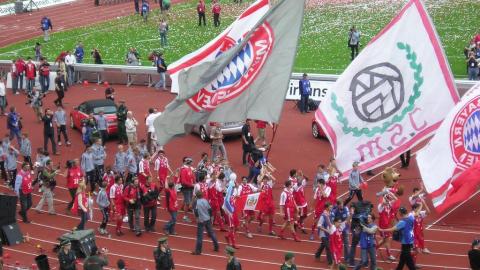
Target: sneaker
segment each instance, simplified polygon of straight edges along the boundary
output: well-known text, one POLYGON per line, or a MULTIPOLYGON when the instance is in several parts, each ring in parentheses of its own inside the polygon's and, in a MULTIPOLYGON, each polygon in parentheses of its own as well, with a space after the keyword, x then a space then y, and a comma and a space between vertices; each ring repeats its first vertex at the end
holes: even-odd
POLYGON ((184 216, 183 219, 183 221, 187 223, 191 223, 192 222, 188 216, 184 216))
POLYGON ((58 146, 61 146, 62 144, 62 142, 60 140, 58 143, 58 146))
POLYGON ((19 95, 21 93, 17 92, 16 91, 15 95, 19 95))
POLYGON ((99 231, 100 235, 104 235, 105 234, 102 228, 98 228, 98 233, 99 231))
POLYGON ((67 141, 66 144, 67 146, 71 146, 71 142, 69 141, 67 141))
POLYGON ((301 231, 303 234, 307 234, 307 231, 303 228, 302 227, 301 231))
POLYGON ((431 251, 429 249, 425 248, 421 251, 425 254, 431 254, 431 251))
POLYGON ((314 240, 314 236, 312 233, 309 238, 310 241, 313 241, 314 240))
POLYGON ((392 255, 391 255, 387 257, 387 259, 393 261, 397 259, 392 255))
POLYGON ((98 194, 95 190, 93 193, 96 197, 98 194))
POLYGON ((252 239, 253 237, 254 236, 250 233, 247 233, 246 236, 247 238, 252 239))
POLYGON ((276 236, 276 233, 273 231, 272 231, 268 233, 270 234, 268 235, 272 236, 276 236))
POLYGON ((34 170, 31 170, 30 174, 31 172, 31 175, 33 175, 35 174, 34 170))

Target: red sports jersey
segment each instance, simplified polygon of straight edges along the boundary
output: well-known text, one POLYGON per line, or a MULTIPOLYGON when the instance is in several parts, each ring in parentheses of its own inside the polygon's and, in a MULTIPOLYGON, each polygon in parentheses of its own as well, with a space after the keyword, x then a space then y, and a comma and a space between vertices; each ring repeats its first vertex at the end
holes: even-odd
POLYGON ((106 190, 107 194, 110 194, 110 190, 111 188, 115 183, 115 176, 112 172, 110 175, 109 173, 105 173, 103 177, 103 181, 107 183, 106 190))
POLYGON ((391 207, 387 205, 385 207, 383 204, 379 204, 378 206, 379 220, 379 227, 383 229, 385 229, 390 228, 395 217, 395 213, 391 207))
POLYGON ((245 196, 253 193, 252 187, 248 183, 246 184, 241 184, 240 188, 239 186, 240 191, 239 194, 240 192, 239 196, 245 196))
POLYGON ((268 184, 264 184, 261 191, 264 195, 263 197, 262 195, 263 201, 263 206, 261 210, 261 212, 267 215, 271 215, 275 214, 275 207, 273 197, 273 187, 268 184))
POLYGON ((118 213, 120 213, 124 212, 125 208, 125 203, 123 193, 123 184, 117 185, 119 184, 115 184, 111 187, 110 192, 110 197, 112 200, 116 208, 118 213))
POLYGON ((171 188, 166 188, 168 189, 165 189, 166 194, 168 193, 169 200, 168 202, 166 201, 167 197, 166 195, 165 200, 165 205, 166 205, 168 209, 167 210, 171 212, 179 211, 178 210, 178 208, 177 193, 175 189, 176 188, 169 189, 171 188))
POLYGON ((423 222, 425 218, 425 211, 421 211, 420 214, 415 217, 414 226, 414 244, 415 248, 425 249, 424 240, 424 229, 423 222))
POLYGON ((215 183, 208 185, 208 192, 209 196, 208 200, 211 207, 211 208, 215 210, 219 208, 217 198, 218 196, 215 183))
POLYGON ((315 206, 315 218, 318 218, 323 211, 325 207, 325 203, 330 200, 331 192, 331 188, 327 186, 324 186, 322 190, 320 186, 318 187, 317 187, 314 194, 315 206))
POLYGON ((203 182, 198 182, 200 183, 195 184, 194 192, 197 193, 195 192, 201 191, 203 195, 203 199, 204 198, 207 200, 209 200, 209 196, 210 196, 209 192, 209 188, 207 183, 203 182))
POLYGON ((139 163, 139 171, 138 178, 139 182, 141 185, 145 185, 149 176, 151 176, 150 165, 148 160, 146 160, 142 159, 139 163))
POLYGON ((183 187, 193 187, 195 178, 194 175, 192 168, 188 166, 182 166, 180 170, 180 175, 179 180, 183 187))
POLYGON ((304 188, 306 184, 305 180, 303 180, 302 183, 297 182, 294 188, 293 194, 295 202, 298 207, 302 207, 302 208, 307 206, 307 201, 305 197, 305 193, 304 188))
POLYGON ((155 162, 155 170, 157 171, 160 184, 161 187, 165 182, 166 179, 168 175, 168 167, 169 169, 168 161, 167 157, 159 155, 156 159, 155 162))
POLYGON ((80 167, 76 166, 71 168, 70 168, 67 173, 67 188, 70 189, 74 189, 78 188, 78 185, 80 180, 83 176, 83 174, 80 167))
POLYGON ((330 193, 329 200, 332 204, 335 204, 337 199, 337 192, 338 176, 337 176, 334 175, 329 177, 327 182, 326 183, 327 186, 330 187, 331 191, 330 193))
POLYGON ((22 170, 19 173, 19 174, 22 178, 21 190, 22 194, 28 194, 32 193, 33 189, 32 184, 32 177, 30 173, 31 172, 26 172, 22 170))

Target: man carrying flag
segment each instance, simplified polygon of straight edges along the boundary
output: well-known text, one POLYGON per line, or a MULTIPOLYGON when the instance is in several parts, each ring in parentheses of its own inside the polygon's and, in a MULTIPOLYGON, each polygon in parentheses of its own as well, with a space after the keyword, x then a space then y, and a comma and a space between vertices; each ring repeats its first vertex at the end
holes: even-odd
POLYGON ((477 84, 465 94, 462 99, 449 113, 433 138, 428 145, 419 151, 417 155, 417 161, 426 191, 429 195, 437 212, 443 212, 462 202, 464 202, 477 191, 480 184, 480 146, 479 142, 480 134, 480 84, 477 84))
POLYGON ((383 165, 399 156, 433 134, 449 111, 459 100, 451 71, 433 24, 421 0, 410 0, 392 21, 376 36, 369 43, 347 68, 332 87, 335 91, 329 91, 316 113, 316 119, 329 139, 333 149, 339 170, 343 172, 343 177, 349 176, 351 169, 350 165, 355 161, 360 162, 359 172, 367 171, 383 165))
POLYGON ((155 120, 154 124, 159 144, 164 146, 172 137, 190 132, 192 126, 209 122, 226 122, 243 121, 248 118, 262 120, 267 122, 278 123, 282 109, 293 65, 303 19, 304 7, 304 1, 294 0, 280 0, 269 9, 269 0, 259 0, 254 3, 229 27, 218 37, 199 50, 186 56, 170 66, 170 74, 172 78, 173 93, 178 90, 178 97, 166 107, 164 113, 155 120))
POLYGON ((237 177, 235 173, 230 174, 230 179, 226 193, 226 194, 222 208, 223 208, 226 214, 228 226, 229 229, 225 236, 225 238, 229 246, 231 246, 237 250, 236 242, 235 233, 239 226, 239 221, 237 213, 235 210, 235 195, 236 191, 235 182, 237 177))

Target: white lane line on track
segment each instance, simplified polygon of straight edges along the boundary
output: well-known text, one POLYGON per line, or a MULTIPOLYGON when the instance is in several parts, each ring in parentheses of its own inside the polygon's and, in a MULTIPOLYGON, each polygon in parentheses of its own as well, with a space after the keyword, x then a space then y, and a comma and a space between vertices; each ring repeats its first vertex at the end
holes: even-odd
POLYGON ((467 202, 478 194, 480 193, 480 190, 476 190, 478 191, 476 192, 470 196, 470 197, 459 204, 457 205, 445 214, 435 221, 432 224, 428 225, 426 229, 428 230, 433 226, 446 217, 461 206, 467 202))

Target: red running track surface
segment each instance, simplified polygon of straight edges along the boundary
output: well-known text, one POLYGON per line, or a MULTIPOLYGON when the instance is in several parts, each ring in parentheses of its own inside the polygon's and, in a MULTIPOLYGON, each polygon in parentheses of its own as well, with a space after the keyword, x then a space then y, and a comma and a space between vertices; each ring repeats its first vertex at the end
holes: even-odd
MULTIPOLYGON (((312 179, 317 164, 326 163, 331 155, 330 145, 327 141, 314 139, 309 132, 313 114, 300 115, 292 102, 286 102, 270 157, 270 161, 277 168, 276 177, 279 181, 276 185, 274 195, 277 202, 282 188, 282 182, 286 179, 291 168, 300 168, 312 179)), ((468 260, 466 254, 472 239, 479 236, 479 197, 475 196, 464 205, 455 210, 425 232, 426 244, 433 254, 419 256, 418 262, 425 269, 468 269, 468 260)), ((50 251, 59 236, 76 226, 79 221, 78 217, 67 215, 65 209, 69 197, 63 177, 58 177, 58 186, 55 191, 55 207, 58 214, 54 217, 43 213, 28 212, 33 224, 20 224, 23 233, 29 236, 31 242, 5 248, 11 257, 5 260, 13 265, 15 261, 19 261, 24 265, 30 265, 38 251, 37 244, 47 251, 51 265, 57 265, 54 254, 50 251)), ((299 269, 328 269, 323 256, 322 262, 314 261, 313 254, 319 244, 318 240, 308 241, 308 235, 300 235, 304 242, 296 243, 291 240, 279 240, 264 233, 254 233, 254 239, 248 239, 240 232, 237 237, 240 248, 237 254, 245 269, 278 269, 286 251, 294 251, 299 269)), ((154 269, 154 265, 152 252, 161 233, 163 224, 168 220, 168 215, 162 207, 158 212, 157 233, 145 233, 139 238, 128 232, 122 237, 113 236, 110 238, 97 235, 97 245, 109 248, 112 267, 118 258, 124 258, 132 269, 154 269)), ((221 246, 221 252, 213 252, 211 241, 205 237, 202 257, 189 254, 194 249, 196 230, 194 224, 186 224, 179 219, 177 226, 178 236, 169 236, 169 243, 173 250, 177 269, 224 269, 226 260, 223 250, 226 244, 222 232, 215 230, 221 246)), ((117 100, 125 99, 128 107, 139 121, 138 138, 145 138, 144 116, 150 106, 160 110, 175 97, 170 93, 156 91, 152 88, 115 86, 117 100)), ((188 135, 174 140, 165 147, 166 152, 173 167, 180 166, 182 156, 191 155, 197 163, 201 153, 210 151, 209 145, 204 143, 196 135, 188 135)), ((42 146, 42 124, 35 120, 31 108, 25 105, 25 95, 12 96, 9 90, 8 99, 10 105, 15 105, 23 117, 24 131, 28 132, 32 141, 32 150, 42 146)), ((104 86, 91 85, 86 87, 82 86, 75 86, 69 89, 64 100, 67 112, 84 100, 103 97, 104 86)), ((54 162, 64 164, 66 160, 79 157, 83 149, 79 131, 68 129, 69 135, 73 143, 72 147, 59 146, 61 156, 53 156, 54 162)), ((230 138, 225 141, 228 154, 234 169, 238 175, 247 174, 247 169, 241 165, 241 143, 239 138, 230 138)), ((410 189, 418 184, 418 170, 414 161, 409 169, 401 171, 401 183, 406 186, 406 195, 402 198, 405 203, 410 189)), ((364 179, 370 179, 366 198, 372 201, 376 201, 374 193, 382 188, 383 184, 378 176, 371 179, 365 175, 364 179)), ((111 164, 117 145, 115 141, 110 141, 106 144, 108 153, 107 164, 111 164)), ((87 228, 97 229, 101 213, 96 208, 93 221, 87 223, 87 228)), ((51 93, 45 98, 44 107, 52 107, 55 94, 51 93)), ((442 216, 432 213, 424 224, 430 224, 442 216)), ((392 269, 397 265, 384 263, 379 255, 380 266, 386 269, 392 269)), ((341 183, 339 189, 339 194, 344 194, 347 188, 347 184, 341 183)), ((312 199, 312 188, 310 182, 307 191, 307 197, 312 199)), ((275 219, 277 225, 281 225, 282 219, 278 214, 275 219)), ((40 199, 40 194, 35 192, 34 205, 40 199)), ((395 255, 398 255, 398 245, 394 243, 395 255)), ((2 183, 0 191, 9 192, 2 183)), ((307 221, 308 229, 312 221, 311 217, 307 221)), ((270 139, 272 134, 268 129, 267 135, 270 139)), ((6 117, 1 117, 0 123, 5 121, 6 117)), ((2 123, 0 133, 5 130, 2 123)), ((390 165, 399 166, 397 161, 390 165)), ((115 231, 110 224, 109 231, 115 231)))

